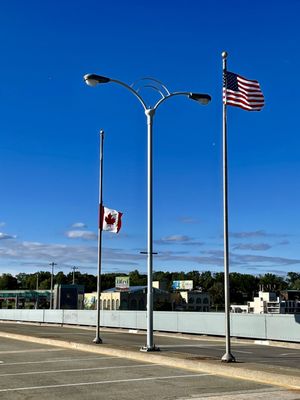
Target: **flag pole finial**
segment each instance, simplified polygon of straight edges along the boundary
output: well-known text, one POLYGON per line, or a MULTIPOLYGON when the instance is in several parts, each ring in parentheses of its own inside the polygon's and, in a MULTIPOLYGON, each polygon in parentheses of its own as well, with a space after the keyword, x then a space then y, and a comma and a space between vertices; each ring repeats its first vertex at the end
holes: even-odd
POLYGON ((223 59, 226 59, 228 55, 229 54, 225 51, 223 51, 222 54, 223 59))

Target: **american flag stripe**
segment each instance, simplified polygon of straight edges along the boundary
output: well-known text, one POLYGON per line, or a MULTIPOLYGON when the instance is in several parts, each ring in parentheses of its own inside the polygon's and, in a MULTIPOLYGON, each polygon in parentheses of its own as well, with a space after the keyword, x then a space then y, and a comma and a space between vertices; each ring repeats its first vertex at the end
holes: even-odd
POLYGON ((223 78, 223 100, 224 104, 235 106, 250 111, 259 111, 263 108, 264 104, 264 97, 259 85, 258 81, 254 80, 249 80, 231 72, 225 71, 223 78))
POLYGON ((242 92, 238 94, 236 92, 226 89, 227 97, 230 97, 230 95, 242 98, 246 100, 258 100, 263 101, 263 99, 259 94, 255 93, 248 94, 244 92, 242 92))
POLYGON ((228 104, 239 107, 244 109, 251 110, 255 110, 259 111, 263 107, 262 103, 252 103, 250 106, 247 102, 243 101, 245 100, 235 99, 234 98, 229 100, 227 98, 227 103, 225 104, 228 104))

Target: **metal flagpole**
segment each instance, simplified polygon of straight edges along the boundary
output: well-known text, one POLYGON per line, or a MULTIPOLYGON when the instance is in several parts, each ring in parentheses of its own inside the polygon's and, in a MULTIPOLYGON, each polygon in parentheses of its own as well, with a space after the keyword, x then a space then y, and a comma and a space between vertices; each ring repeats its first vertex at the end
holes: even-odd
POLYGON ((96 336, 93 342, 97 344, 101 344, 102 340, 100 337, 100 304, 101 282, 101 269, 102 247, 102 233, 103 203, 102 199, 103 187, 103 152, 104 132, 102 129, 100 132, 100 154, 99 177, 99 212, 98 235, 98 263, 97 286, 97 311, 96 332, 96 336))
MULTIPOLYGON (((228 224, 228 181, 227 158, 227 116, 226 93, 225 94, 225 99, 223 102, 223 206, 224 228, 224 283, 225 305, 225 325, 226 347, 226 353, 222 356, 222 361, 227 362, 235 362, 235 357, 231 354, 230 337, 230 299, 229 276, 229 257, 228 224)), ((227 59, 228 53, 224 51, 222 54, 223 62, 223 80, 227 70, 227 59)), ((226 81, 224 86, 226 91, 226 81)))

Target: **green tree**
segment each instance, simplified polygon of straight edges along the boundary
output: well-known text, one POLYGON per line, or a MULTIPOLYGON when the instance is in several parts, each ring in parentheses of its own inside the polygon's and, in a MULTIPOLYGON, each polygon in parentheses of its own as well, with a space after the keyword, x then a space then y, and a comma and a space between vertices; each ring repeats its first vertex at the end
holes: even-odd
POLYGON ((0 277, 0 290, 16 290, 18 287, 18 283, 17 279, 10 274, 2 274, 0 277))
POLYGON ((130 282, 130 286, 143 286, 147 285, 147 275, 141 275, 138 270, 134 270, 129 273, 130 282))
POLYGON ((281 277, 274 274, 268 273, 264 274, 266 275, 260 276, 259 283, 264 286, 263 287, 265 291, 278 291, 287 289, 288 285, 288 283, 281 277))
POLYGON ((61 271, 59 271, 56 275, 55 273, 54 280, 54 284, 67 284, 68 282, 67 278, 63 272, 61 271))
POLYGON ((224 284, 221 282, 215 282, 212 286, 208 291, 211 296, 212 304, 216 311, 225 309, 224 308, 224 284))
POLYGON ((300 273, 290 272, 288 272, 287 276, 287 280, 288 288, 293 290, 299 290, 300 288, 300 273))
POLYGON ((206 292, 211 288, 214 283, 215 280, 210 271, 205 271, 201 273, 199 281, 199 285, 202 289, 205 293, 206 292))
POLYGON ((193 282, 193 287, 195 288, 200 286, 200 272, 195 270, 191 271, 186 274, 186 279, 188 280, 192 280, 193 282))

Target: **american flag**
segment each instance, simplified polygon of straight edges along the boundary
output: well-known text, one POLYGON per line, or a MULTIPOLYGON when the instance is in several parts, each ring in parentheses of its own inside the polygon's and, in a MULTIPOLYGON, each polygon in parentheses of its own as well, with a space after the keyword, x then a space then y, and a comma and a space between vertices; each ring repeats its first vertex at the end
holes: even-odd
POLYGON ((260 111, 264 105, 264 97, 259 85, 258 81, 254 80, 250 80, 243 77, 234 73, 228 71, 224 71, 223 78, 223 103, 229 105, 239 107, 245 110, 252 111, 260 111))

